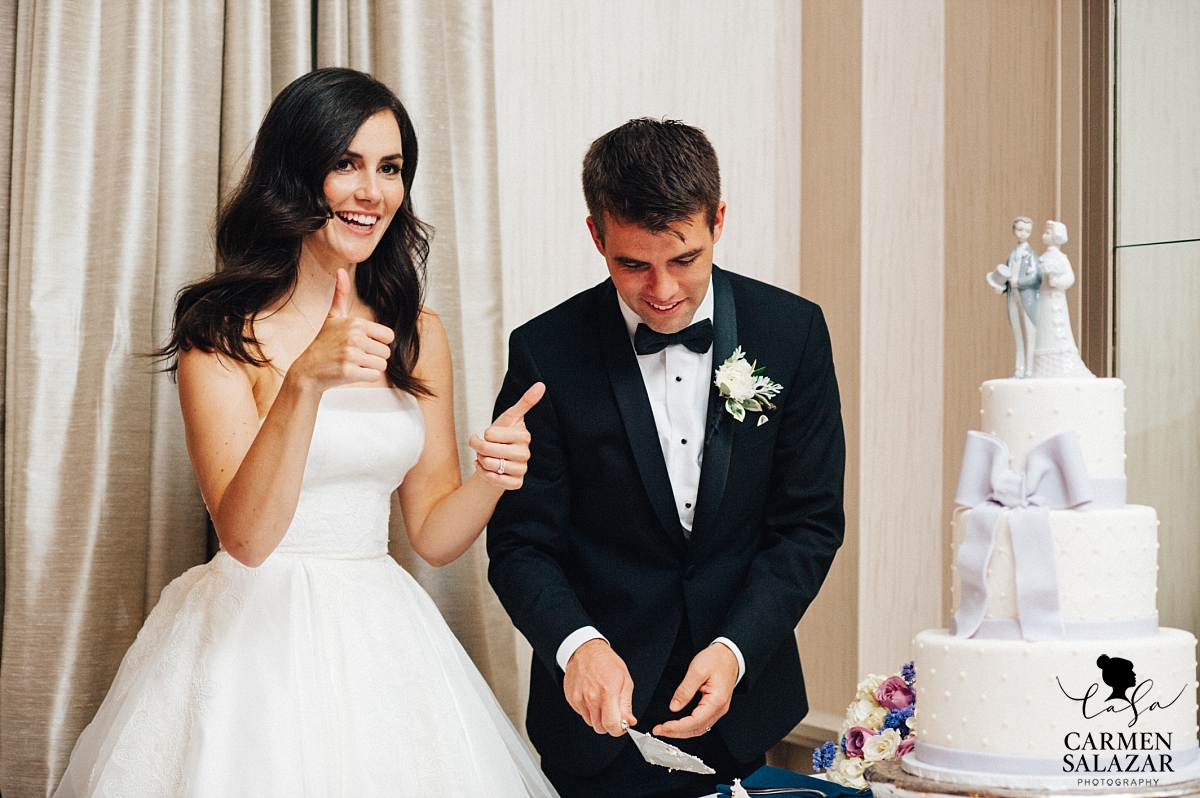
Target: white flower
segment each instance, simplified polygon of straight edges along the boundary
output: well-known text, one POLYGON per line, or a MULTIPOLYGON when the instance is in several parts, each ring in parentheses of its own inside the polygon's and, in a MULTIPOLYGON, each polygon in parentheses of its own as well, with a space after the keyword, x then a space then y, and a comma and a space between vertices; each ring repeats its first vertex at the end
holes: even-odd
POLYGON ((863 744, 863 758, 868 762, 878 762, 893 757, 901 739, 899 732, 895 729, 889 728, 867 739, 863 744))
POLYGON ((861 759, 855 758, 843 758, 839 756, 827 772, 831 781, 860 790, 865 789, 868 785, 863 777, 863 773, 868 763, 861 759))
POLYGON ((749 794, 744 787, 741 786, 740 779, 734 779, 731 792, 731 798, 749 798, 749 794))
POLYGON ((888 710, 878 706, 868 714, 863 725, 876 730, 881 728, 887 716, 888 710))
POLYGON ((750 400, 754 397, 755 380, 752 366, 744 358, 737 358, 739 351, 717 369, 714 382, 721 390, 721 395, 740 401, 750 400))
POLYGON ((872 713, 879 708, 872 698, 856 698, 848 707, 847 716, 847 720, 851 726, 865 726, 872 713))
MULTIPOLYGON (((776 407, 770 402, 784 387, 762 375, 756 364, 748 362, 739 346, 730 357, 715 370, 714 383, 719 389, 720 396, 725 399, 725 410, 739 422, 744 420, 747 411, 758 412, 776 407)), ((764 417, 759 420, 760 425, 765 421, 764 417)))
POLYGON ((874 674, 868 674, 857 686, 856 698, 870 698, 873 702, 875 692, 887 677, 874 674))

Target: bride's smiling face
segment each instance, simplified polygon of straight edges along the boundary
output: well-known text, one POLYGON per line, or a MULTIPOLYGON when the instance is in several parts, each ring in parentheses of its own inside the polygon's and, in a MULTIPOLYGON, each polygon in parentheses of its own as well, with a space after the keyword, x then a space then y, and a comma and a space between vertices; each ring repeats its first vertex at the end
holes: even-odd
POLYGON ((385 110, 373 115, 360 127, 348 148, 324 180, 324 193, 332 215, 323 228, 307 236, 304 243, 307 250, 329 269, 365 261, 375 249, 403 200, 404 188, 401 170, 403 163, 402 139, 397 122, 391 111, 385 110))

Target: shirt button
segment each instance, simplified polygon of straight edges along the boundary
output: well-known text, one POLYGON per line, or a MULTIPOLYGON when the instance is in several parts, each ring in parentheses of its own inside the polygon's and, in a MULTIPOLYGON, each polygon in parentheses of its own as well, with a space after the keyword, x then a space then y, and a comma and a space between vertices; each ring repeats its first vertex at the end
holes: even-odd
POLYGON ((695 565, 688 565, 684 572, 684 577, 685 581, 690 581, 694 578, 696 571, 695 565))
POLYGON ((686 445, 687 443, 687 439, 681 439, 681 443, 682 445, 686 445))
POLYGON ((690 509, 692 506, 693 505, 689 502, 690 503, 685 503, 685 507, 686 509, 690 509))
POLYGON ((682 378, 681 376, 676 376, 675 381, 677 382, 681 382, 682 378))

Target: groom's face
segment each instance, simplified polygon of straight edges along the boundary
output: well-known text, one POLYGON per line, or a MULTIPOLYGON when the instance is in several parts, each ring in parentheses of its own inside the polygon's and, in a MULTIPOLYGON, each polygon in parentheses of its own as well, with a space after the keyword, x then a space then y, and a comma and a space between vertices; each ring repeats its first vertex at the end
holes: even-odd
POLYGON ((658 332, 673 333, 688 327, 705 296, 712 268, 713 246, 721 236, 725 207, 723 201, 718 207, 713 227, 710 231, 703 210, 686 219, 673 224, 665 231, 652 231, 635 224, 624 224, 610 216, 605 219, 603 242, 592 217, 587 220, 596 247, 604 257, 617 292, 647 326, 658 332))

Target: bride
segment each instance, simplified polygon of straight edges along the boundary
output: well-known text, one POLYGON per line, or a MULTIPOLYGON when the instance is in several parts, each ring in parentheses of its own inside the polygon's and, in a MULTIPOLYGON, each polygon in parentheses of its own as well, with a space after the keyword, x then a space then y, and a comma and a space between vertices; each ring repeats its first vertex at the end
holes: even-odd
POLYGON ((428 229, 416 218, 409 193, 417 164, 417 140, 407 112, 389 89, 368 75, 348 69, 322 69, 300 78, 279 93, 263 121, 245 178, 219 214, 216 240, 220 270, 181 292, 166 356, 174 358, 189 452, 222 547, 214 559, 171 582, 126 655, 102 707, 78 740, 56 796, 477 796, 554 796, 552 789, 426 593, 387 554, 389 499, 396 487, 408 534, 415 551, 434 565, 453 561, 476 540, 503 490, 520 488, 530 452, 522 416, 545 391, 540 382, 470 445, 476 453, 475 473, 462 484, 455 440, 449 346, 440 320, 420 304, 428 229))

